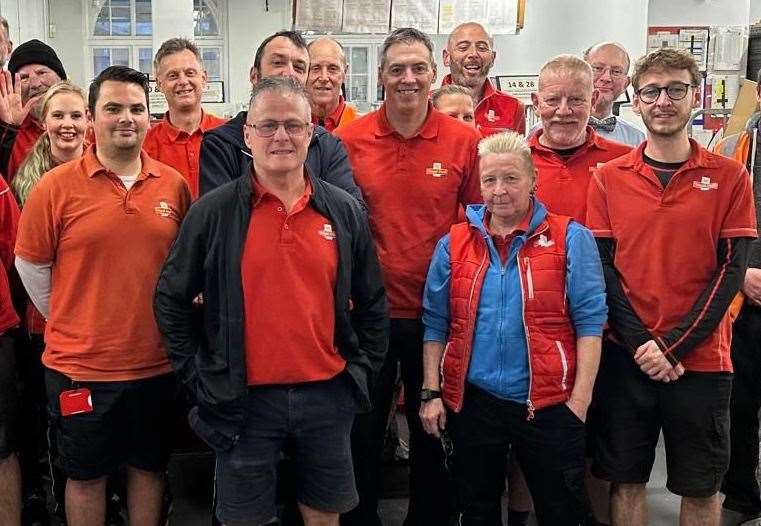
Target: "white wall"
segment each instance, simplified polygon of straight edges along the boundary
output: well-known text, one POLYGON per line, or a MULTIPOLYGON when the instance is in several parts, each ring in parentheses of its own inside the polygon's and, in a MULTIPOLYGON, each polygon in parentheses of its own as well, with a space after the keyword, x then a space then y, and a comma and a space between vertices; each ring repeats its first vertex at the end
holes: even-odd
POLYGON ((756 24, 761 24, 761 0, 750 0, 750 8, 749 21, 751 25, 756 24))
MULTIPOLYGON (((757 4, 761 3, 759 0, 649 0, 649 8, 648 25, 655 26, 682 25, 704 25, 709 26, 728 25, 747 26, 752 3, 757 4)), ((755 4, 755 10, 759 11, 759 6, 755 4)))
POLYGON ((82 2, 73 0, 50 2, 49 22, 55 29, 45 41, 55 49, 65 68, 68 78, 78 85, 86 89, 89 83, 89 70, 88 66, 89 54, 86 50, 86 16, 82 8, 82 2))

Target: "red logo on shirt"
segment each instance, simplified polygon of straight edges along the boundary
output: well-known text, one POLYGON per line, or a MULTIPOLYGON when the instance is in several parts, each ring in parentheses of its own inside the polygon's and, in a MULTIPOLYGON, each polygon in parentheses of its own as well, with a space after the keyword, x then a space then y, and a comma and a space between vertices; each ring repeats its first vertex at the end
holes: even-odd
POLYGON ((703 176, 700 181, 693 181, 693 187, 702 191, 717 190, 718 188, 718 183, 712 183, 709 177, 703 176))
POLYGON ((442 166, 442 163, 438 162, 434 162, 431 168, 426 168, 426 175, 430 175, 434 177, 442 177, 447 175, 447 169, 442 166))
POLYGON ((318 231, 318 234, 327 240, 330 241, 334 240, 336 236, 335 232, 333 229, 331 224, 324 224, 322 230, 318 231))

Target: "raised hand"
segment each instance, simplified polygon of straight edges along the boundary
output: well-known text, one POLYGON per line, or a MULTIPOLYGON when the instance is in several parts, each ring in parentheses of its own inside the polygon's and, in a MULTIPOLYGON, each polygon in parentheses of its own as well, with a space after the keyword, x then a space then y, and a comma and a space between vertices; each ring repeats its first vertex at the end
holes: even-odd
POLYGON ((20 76, 16 73, 14 86, 10 71, 2 71, 0 74, 0 121, 17 126, 20 126, 33 106, 35 105, 42 95, 38 95, 29 99, 26 104, 22 103, 21 88, 21 81, 20 76))

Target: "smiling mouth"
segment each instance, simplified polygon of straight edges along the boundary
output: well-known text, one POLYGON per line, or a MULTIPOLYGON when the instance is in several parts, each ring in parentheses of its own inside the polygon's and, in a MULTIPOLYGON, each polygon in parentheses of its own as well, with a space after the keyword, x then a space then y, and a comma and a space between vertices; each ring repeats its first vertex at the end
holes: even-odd
POLYGON ((184 90, 177 91, 174 93, 178 96, 182 96, 191 94, 195 90, 191 89, 188 89, 184 90))

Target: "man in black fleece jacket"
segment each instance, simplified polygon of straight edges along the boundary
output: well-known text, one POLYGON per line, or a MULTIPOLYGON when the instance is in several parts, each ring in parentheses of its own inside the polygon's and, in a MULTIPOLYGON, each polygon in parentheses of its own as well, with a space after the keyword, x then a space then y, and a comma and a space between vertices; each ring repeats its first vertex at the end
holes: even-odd
MULTIPOLYGON (((248 167, 251 162, 251 153, 244 141, 243 132, 247 111, 242 111, 227 123, 212 130, 204 135, 200 153, 200 191, 201 195, 248 172, 248 167)), ((301 35, 292 31, 281 31, 266 38, 257 50, 250 73, 252 87, 262 78, 274 76, 288 76, 294 78, 303 86, 307 79, 309 59, 306 43, 301 35)), ((324 180, 345 190, 364 205, 360 189, 355 184, 350 164, 341 141, 321 127, 315 126, 305 164, 311 175, 324 180)))

